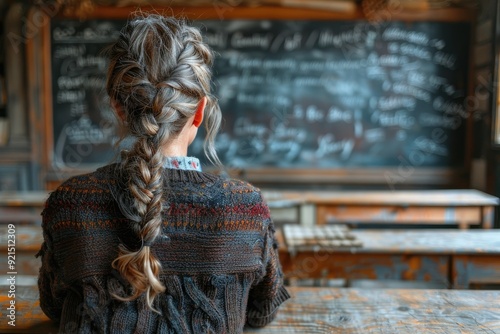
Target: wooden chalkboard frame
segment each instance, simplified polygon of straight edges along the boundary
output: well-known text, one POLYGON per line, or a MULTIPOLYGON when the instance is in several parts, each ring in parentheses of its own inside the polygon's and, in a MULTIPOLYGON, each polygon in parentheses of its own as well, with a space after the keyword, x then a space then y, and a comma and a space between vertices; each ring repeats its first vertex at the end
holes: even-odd
MULTIPOLYGON (((472 145, 472 121, 467 118, 465 157, 463 165, 457 168, 421 168, 403 165, 392 168, 357 168, 324 170, 263 168, 239 170, 229 170, 230 174, 262 186, 325 185, 348 185, 378 187, 393 189, 423 187, 468 187, 472 145)), ((45 24, 40 29, 40 33, 28 40, 28 63, 34 71, 31 75, 35 80, 30 86, 32 120, 40 121, 37 135, 42 144, 42 165, 40 174, 48 188, 52 188, 69 176, 93 170, 96 166, 87 165, 83 168, 67 169, 54 169, 51 162, 53 153, 51 73, 50 24, 45 24), (41 57, 36 56, 41 49, 41 57)), ((220 8, 214 7, 180 7, 176 8, 154 7, 142 8, 142 10, 183 17, 193 20, 202 19, 278 19, 301 20, 305 19, 324 20, 332 20, 367 19, 360 10, 350 14, 299 8, 269 7, 226 7, 220 8)), ((390 19, 409 22, 424 21, 451 22, 474 22, 474 12, 468 9, 449 8, 427 11, 400 11, 391 13, 390 19)), ((88 14, 84 19, 127 19, 131 12, 138 11, 137 7, 97 7, 93 12, 88 14)), ((469 57, 469 67, 468 94, 472 93, 472 57, 469 57)), ((58 14, 55 18, 79 18, 78 16, 69 14, 58 14)), ((34 7, 31 11, 30 18, 40 14, 41 8, 34 7)), ((472 40, 474 34, 470 34, 472 40)))
POLYGON ((499 12, 500 8, 500 1, 496 0, 496 13, 494 29, 493 33, 494 45, 493 49, 494 57, 493 67, 492 84, 492 107, 491 107, 493 115, 492 120, 492 134, 491 138, 492 146, 495 149, 500 150, 500 84, 499 86, 500 78, 500 16, 499 12))

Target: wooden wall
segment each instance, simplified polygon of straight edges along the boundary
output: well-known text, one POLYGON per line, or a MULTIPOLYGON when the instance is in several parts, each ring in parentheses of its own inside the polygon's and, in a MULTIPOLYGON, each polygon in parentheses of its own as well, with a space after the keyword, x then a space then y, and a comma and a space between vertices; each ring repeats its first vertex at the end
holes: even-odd
POLYGON ((6 86, 2 88, 3 99, 0 108, 4 108, 0 115, 0 190, 35 190, 41 188, 41 181, 35 174, 40 163, 33 156, 36 149, 32 144, 32 129, 29 112, 26 67, 26 45, 23 31, 28 8, 23 2, 11 2, 4 1, 0 9, 2 29, 2 52, 1 73, 6 86))
MULTIPOLYGON (((492 22, 496 22, 493 28, 493 44, 492 51, 494 59, 491 65, 492 70, 491 85, 492 98, 490 108, 492 116, 485 125, 489 131, 490 137, 485 140, 485 146, 487 150, 488 166, 487 191, 496 196, 500 196, 500 143, 497 139, 500 133, 500 83, 500 1, 494 1, 497 9, 491 8, 491 13, 483 15, 489 18, 492 22)), ((495 227, 500 228, 500 216, 497 211, 495 227)))

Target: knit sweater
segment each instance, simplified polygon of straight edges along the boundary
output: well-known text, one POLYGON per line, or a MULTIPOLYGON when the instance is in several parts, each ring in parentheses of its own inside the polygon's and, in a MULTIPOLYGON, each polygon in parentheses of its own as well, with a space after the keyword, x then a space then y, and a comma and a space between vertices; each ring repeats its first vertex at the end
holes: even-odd
POLYGON ((161 314, 149 310, 144 294, 135 301, 123 302, 111 297, 111 293, 126 296, 130 295, 130 286, 111 265, 118 253, 118 245, 123 242, 129 249, 140 248, 140 241, 132 231, 131 222, 122 214, 115 198, 124 195, 124 182, 117 172, 117 165, 108 165, 92 173, 71 178, 50 195, 43 212, 43 227, 44 242, 38 255, 43 258, 39 276, 40 305, 46 316, 60 323, 60 333, 241 333, 245 324, 263 327, 275 318, 279 305, 290 297, 284 286, 270 213, 258 189, 247 183, 197 171, 168 169, 164 170, 165 188, 162 233, 150 247, 162 266, 160 280, 167 289, 155 299, 153 305, 161 314))

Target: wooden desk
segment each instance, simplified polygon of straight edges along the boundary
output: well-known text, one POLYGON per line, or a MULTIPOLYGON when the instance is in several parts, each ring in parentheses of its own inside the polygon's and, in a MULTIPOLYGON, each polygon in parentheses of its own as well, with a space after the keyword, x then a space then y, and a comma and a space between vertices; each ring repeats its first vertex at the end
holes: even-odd
POLYGON ((280 258, 286 278, 309 279, 331 279, 335 278, 352 279, 378 279, 432 282, 451 288, 469 288, 474 284, 500 283, 500 230, 352 230, 351 233, 364 244, 361 248, 320 249, 312 247, 297 249, 287 248, 282 233, 278 230, 278 237, 280 245, 280 258))
POLYGON ((488 229, 493 227, 494 209, 500 203, 498 198, 473 189, 463 190, 425 190, 405 191, 307 191, 303 192, 275 191, 264 192, 264 197, 276 200, 280 198, 291 200, 302 200, 303 205, 310 205, 314 207, 315 217, 309 217, 309 221, 302 221, 301 224, 308 225, 332 223, 344 223, 361 224, 365 223, 414 224, 452 224, 464 229, 472 225, 477 225, 488 229))
MULTIPOLYGON (((40 250, 43 239, 42 230, 41 226, 35 225, 27 225, 15 224, 15 229, 16 243, 15 247, 16 263, 16 270, 19 275, 38 275, 41 264, 41 259, 34 256, 40 250)), ((5 260, 0 261, 0 275, 5 275, 5 273, 12 271, 8 269, 7 254, 7 241, 8 235, 7 230, 8 224, 0 224, 0 243, 3 247, 0 247, 0 257, 5 260)))
MULTIPOLYGON (((280 258, 286 277, 302 279, 308 278, 383 279, 432 282, 451 288, 469 288, 475 284, 500 283, 500 230, 352 230, 351 233, 362 242, 363 247, 359 248, 331 250, 302 250, 288 249, 280 229, 277 234, 280 245, 280 258)), ((17 226, 16 231, 16 261, 18 275, 38 275, 41 260, 34 256, 38 251, 43 240, 40 226, 17 226)), ((0 272, 8 272, 7 261, 2 261, 0 265, 0 272)), ((5 240, 7 233, 0 233, 0 243, 6 244, 5 240)), ((1 249, 6 260, 6 247, 1 249)))
POLYGON ((289 288, 294 298, 285 303, 279 311, 277 319, 262 330, 249 329, 246 333, 278 334, 287 333, 340 333, 344 334, 357 333, 410 334, 435 333, 496 333, 500 331, 500 310, 496 305, 500 292, 441 290, 405 290, 314 288, 289 288))
MULTIPOLYGON (((272 215, 278 218, 283 217, 288 220, 295 219, 306 225, 333 223, 351 223, 355 224, 366 223, 429 224, 456 224, 462 228, 467 228, 472 225, 478 225, 487 228, 493 228, 494 209, 500 202, 498 198, 472 189, 460 190, 399 191, 306 191, 302 192, 286 191, 263 191, 264 198, 269 202, 272 215), (290 214, 282 212, 287 209, 296 210, 290 214)), ((0 223, 22 222, 39 223, 41 219, 40 214, 48 194, 47 192, 0 192, 0 223)))
POLYGON ((476 190, 464 190, 400 191, 386 191, 327 193, 316 193, 308 199, 315 203, 317 208, 317 224, 341 222, 351 223, 369 223, 373 222, 384 223, 441 224, 456 224, 463 229, 467 228, 471 225, 477 225, 489 229, 493 227, 494 209, 499 203, 499 199, 476 190))
MULTIPOLYGON (((500 299, 500 291, 429 290, 346 289, 332 288, 292 288, 288 289, 293 298, 284 303, 280 309, 277 317, 271 324, 261 329, 246 328, 245 333, 266 334, 301 333, 382 333, 386 334, 445 333, 500 333, 500 309, 497 304, 500 299)), ((39 307, 37 287, 19 287, 16 296, 16 328, 9 326, 5 317, 0 322, 0 333, 36 333, 53 334, 57 333, 57 328, 43 313, 39 307)), ((10 300, 3 294, 0 298, 3 308, 10 300)))
POLYGON ((34 223, 39 225, 41 221, 41 214, 46 200, 49 194, 45 191, 41 191, 37 192, 0 192, 0 223, 34 223))

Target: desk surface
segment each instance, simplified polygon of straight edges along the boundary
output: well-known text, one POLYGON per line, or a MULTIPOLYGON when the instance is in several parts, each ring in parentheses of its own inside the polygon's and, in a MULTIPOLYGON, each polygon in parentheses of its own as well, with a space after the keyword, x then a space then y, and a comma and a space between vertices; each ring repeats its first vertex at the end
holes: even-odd
MULTIPOLYGON (((411 290, 365 289, 313 288, 289 288, 293 297, 282 306, 275 321, 262 329, 246 328, 245 333, 265 334, 320 333, 382 333, 386 334, 423 333, 500 333, 500 309, 497 304, 500 299, 500 291, 440 290, 411 290)), ((43 313, 39 307, 37 287, 32 286, 19 286, 16 292, 16 328, 9 326, 5 317, 0 323, 0 333, 57 333, 57 328, 43 313)), ((8 300, 3 294, 0 298, 2 309, 8 300)))
MULTIPOLYGON (((362 247, 342 248, 335 251, 351 253, 386 253, 413 254, 417 253, 428 254, 469 254, 473 255, 484 254, 500 254, 500 230, 438 230, 353 230, 349 232, 362 242, 362 247)), ((16 246, 19 251, 38 251, 43 240, 41 226, 17 226, 16 231, 16 246)), ((280 246, 280 251, 286 251, 287 246, 282 231, 278 230, 277 235, 280 246)), ((6 244, 7 233, 0 234, 0 243, 6 244)), ((303 227, 309 229, 315 227, 303 227)))
MULTIPOLYGON (((331 278, 360 279, 388 279, 445 282, 446 286, 457 288, 466 288, 480 280, 486 280, 491 283, 500 281, 500 230, 352 230, 351 234, 355 235, 363 243, 363 247, 318 250, 313 247, 292 249, 287 247, 280 229, 277 234, 280 247, 280 260, 287 278, 324 278, 325 273, 331 278)), ((34 257, 42 242, 41 227, 27 226, 17 226, 16 231, 16 260, 19 275, 37 275, 41 260, 34 257)), ((0 242, 6 244, 7 233, 0 233, 0 242)), ((7 262, 0 266, 7 273, 7 262)), ((6 249, 3 250, 6 259, 6 249)))
POLYGON ((311 288, 291 288, 293 299, 286 303, 278 315, 277 320, 261 331, 251 330, 247 333, 346 333, 382 333, 386 334, 423 333, 500 333, 500 310, 496 305, 500 292, 452 290, 406 290, 311 288))
POLYGON ((28 191, 26 192, 0 192, 0 206, 17 207, 29 207, 34 206, 38 207, 43 206, 45 202, 49 195, 48 191, 28 191))
MULTIPOLYGON (((500 254, 500 230, 452 230, 448 229, 424 230, 354 230, 349 231, 353 236, 362 243, 361 247, 344 248, 332 249, 336 252, 355 253, 377 253, 410 254, 444 254, 448 255, 457 254, 469 254, 473 255, 484 254, 500 254)), ((279 232, 280 245, 286 246, 286 236, 279 232)), ((321 226, 311 227, 297 227, 294 228, 305 229, 321 229, 321 226)), ((302 249, 309 249, 314 250, 314 247, 299 248, 302 249)))
POLYGON ((304 203, 346 205, 365 205, 369 206, 382 205, 417 206, 462 206, 466 207, 475 206, 494 206, 499 205, 500 201, 498 198, 474 189, 464 189, 462 190, 423 190, 401 191, 305 191, 301 192, 287 191, 264 191, 263 196, 267 201, 290 200, 300 200, 304 203))
MULTIPOLYGON (((16 250, 20 252, 37 252, 40 248, 43 241, 43 231, 41 226, 16 225, 15 232, 16 240, 16 250)), ((7 245, 8 235, 6 226, 2 226, 2 233, 0 233, 0 244, 7 245)), ((1 250, 0 251, 6 252, 6 248, 1 250)))

